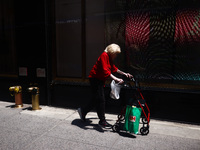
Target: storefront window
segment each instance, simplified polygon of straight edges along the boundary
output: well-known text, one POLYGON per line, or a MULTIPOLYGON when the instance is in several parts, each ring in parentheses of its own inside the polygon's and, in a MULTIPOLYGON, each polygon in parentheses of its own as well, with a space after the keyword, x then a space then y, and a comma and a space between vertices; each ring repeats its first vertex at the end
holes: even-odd
POLYGON ((88 0, 84 1, 56 0, 56 40, 57 62, 57 76, 74 77, 82 77, 84 71, 86 78, 88 75, 90 70, 99 56, 107 45, 113 43, 120 45, 122 53, 116 62, 118 67, 133 74, 142 81, 147 82, 174 83, 200 83, 200 69, 198 65, 200 62, 200 8, 199 10, 200 3, 195 0, 191 1, 187 0, 163 0, 159 1, 155 0, 112 0, 108 1, 88 0), (85 62, 81 61, 84 56, 85 62), (86 20, 83 22, 81 20, 82 19, 86 20), (85 28, 83 29, 83 23, 85 28))
POLYGON ((57 0, 55 1, 56 29, 56 56, 57 76, 60 77, 81 77, 82 75, 82 49, 81 44, 82 46, 81 39, 81 0, 57 0))
POLYGON ((200 80, 200 69, 198 65, 200 62, 200 9, 199 10, 200 3, 196 1, 163 0, 161 1, 147 0, 128 0, 124 1, 118 0, 113 1, 112 3, 107 3, 109 7, 106 7, 106 33, 105 35, 107 44, 108 43, 115 41, 121 45, 125 59, 121 59, 120 64, 124 64, 125 68, 139 79, 145 82, 174 83, 184 83, 182 84, 192 83, 199 84, 200 80))

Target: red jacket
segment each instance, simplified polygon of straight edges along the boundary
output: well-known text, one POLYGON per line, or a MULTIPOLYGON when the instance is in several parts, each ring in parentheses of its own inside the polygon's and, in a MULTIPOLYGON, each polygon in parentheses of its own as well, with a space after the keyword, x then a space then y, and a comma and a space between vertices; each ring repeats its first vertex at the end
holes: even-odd
POLYGON ((96 78, 105 82, 108 77, 110 76, 111 72, 115 72, 119 69, 113 64, 112 60, 111 60, 106 52, 103 52, 98 59, 96 63, 91 70, 89 76, 89 78, 96 78))

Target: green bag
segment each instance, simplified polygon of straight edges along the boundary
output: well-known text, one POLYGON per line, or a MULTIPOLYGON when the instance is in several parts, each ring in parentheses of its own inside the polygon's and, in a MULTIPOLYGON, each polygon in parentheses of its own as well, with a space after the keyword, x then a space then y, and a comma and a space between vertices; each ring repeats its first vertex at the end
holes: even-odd
POLYGON ((126 110, 125 119, 124 130, 127 131, 132 132, 130 133, 138 134, 139 125, 141 113, 142 109, 140 108, 138 108, 134 106, 127 105, 126 110))

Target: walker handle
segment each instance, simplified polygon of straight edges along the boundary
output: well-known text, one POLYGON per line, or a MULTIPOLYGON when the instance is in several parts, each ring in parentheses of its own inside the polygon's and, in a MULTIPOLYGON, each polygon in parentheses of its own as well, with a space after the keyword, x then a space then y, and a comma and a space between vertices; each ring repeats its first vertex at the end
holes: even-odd
POLYGON ((136 81, 134 77, 133 76, 130 80, 134 82, 135 83, 135 87, 137 88, 141 87, 140 86, 137 80, 136 81))

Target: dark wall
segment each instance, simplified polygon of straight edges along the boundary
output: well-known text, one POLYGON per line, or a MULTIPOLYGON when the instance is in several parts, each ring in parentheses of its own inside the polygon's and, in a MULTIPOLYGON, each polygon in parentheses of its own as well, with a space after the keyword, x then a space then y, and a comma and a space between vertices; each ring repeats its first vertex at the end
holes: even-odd
MULTIPOLYGON (((151 118, 166 120, 170 120, 174 121, 192 123, 200 123, 199 109, 200 103, 199 98, 200 94, 190 93, 176 92, 164 91, 146 90, 142 90, 142 93, 150 109, 151 118)), ((90 89, 89 85, 71 85, 57 84, 52 87, 52 106, 65 107, 77 109, 78 107, 86 105, 91 97, 90 89)), ((120 100, 114 100, 109 97, 110 87, 106 86, 105 88, 106 106, 106 113, 112 113, 119 114, 123 106, 127 104, 127 99, 134 97, 135 89, 122 89, 120 95, 120 100)))
POLYGON ((27 88, 31 86, 38 86, 40 89, 40 104, 47 104, 46 87, 46 77, 36 77, 36 68, 42 68, 46 69, 46 62, 47 58, 46 51, 46 47, 45 24, 45 5, 44 0, 35 0, 33 1, 21 0, 19 1, 14 1, 14 5, 13 10, 10 11, 14 13, 14 27, 15 35, 14 40, 15 45, 14 45, 16 52, 12 54, 15 56, 16 63, 17 77, 0 77, 0 100, 11 101, 15 100, 9 94, 9 90, 8 90, 10 86, 20 85, 22 86, 23 102, 26 103, 31 103, 31 98, 28 92, 27 88), (19 76, 18 71, 20 67, 27 67, 27 76, 19 76))
POLYGON ((40 86, 39 87, 41 92, 41 96, 40 100, 42 104, 46 104, 46 78, 38 78, 36 75, 36 68, 45 68, 46 70, 46 52, 45 29, 45 5, 44 0, 35 0, 33 1, 21 0, 19 1, 15 1, 14 5, 15 13, 15 20, 16 42, 16 46, 18 65, 20 67, 27 67, 27 72, 28 76, 19 76, 18 80, 20 85, 23 85, 24 89, 24 101, 26 101, 29 94, 28 92, 27 94, 27 88, 32 85, 40 86))
POLYGON ((33 73, 35 67, 45 67, 46 65, 45 36, 45 12, 44 1, 42 0, 30 1, 23 0, 15 2, 15 13, 16 35, 16 45, 18 57, 18 62, 19 66, 28 66, 30 70, 30 76, 34 77, 35 73, 34 71, 33 73))
POLYGON ((191 122, 200 123, 199 109, 200 103, 199 99, 200 95, 199 93, 187 93, 177 92, 157 91, 145 91, 145 96, 149 105, 151 109, 151 115, 156 118, 173 120, 180 121, 191 122))

